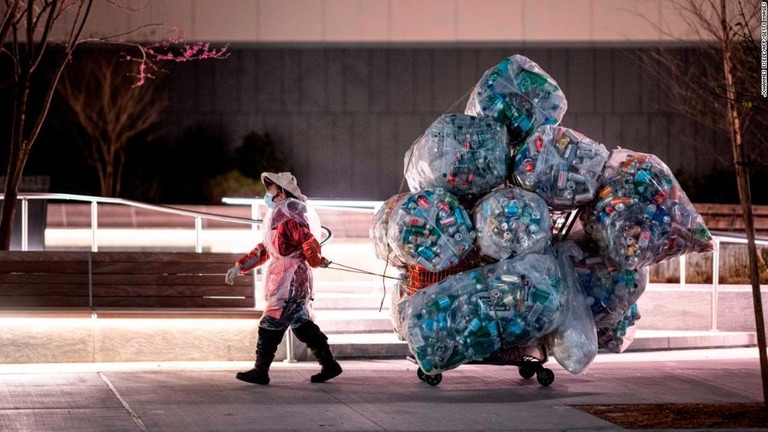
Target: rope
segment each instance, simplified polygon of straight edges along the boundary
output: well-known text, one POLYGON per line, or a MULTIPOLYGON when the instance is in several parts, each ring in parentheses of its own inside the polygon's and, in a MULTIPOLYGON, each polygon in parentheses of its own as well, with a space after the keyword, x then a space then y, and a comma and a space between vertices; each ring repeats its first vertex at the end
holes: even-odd
MULTIPOLYGON (((423 132, 411 145, 409 148, 408 160, 406 161, 405 166, 398 191, 398 195, 403 193, 406 182, 405 172, 407 172, 410 166, 413 156, 413 144, 421 139, 426 132, 423 132)), ((381 312, 386 294, 386 287, 384 279, 386 278, 400 280, 402 279, 369 272, 361 271, 359 272, 383 277, 382 278, 382 286, 383 292, 380 304, 379 312, 381 312)), ((445 111, 441 114, 447 114, 463 101, 468 99, 468 97, 474 89, 472 85, 466 93, 457 100, 445 111)), ((384 272, 386 272, 389 262, 388 258, 385 262, 385 268, 384 272)), ((388 257, 393 252, 389 247, 388 257)), ((348 271, 350 270, 334 269, 337 270, 348 271)), ((346 266, 344 267, 351 268, 346 266)))
POLYGON ((398 277, 388 276, 383 274, 372 272, 341 264, 334 262, 330 262, 329 266, 328 268, 332 270, 343 271, 354 273, 366 274, 375 276, 379 276, 385 278, 397 280, 402 280, 398 277), (330 268, 331 264, 342 268, 330 268))

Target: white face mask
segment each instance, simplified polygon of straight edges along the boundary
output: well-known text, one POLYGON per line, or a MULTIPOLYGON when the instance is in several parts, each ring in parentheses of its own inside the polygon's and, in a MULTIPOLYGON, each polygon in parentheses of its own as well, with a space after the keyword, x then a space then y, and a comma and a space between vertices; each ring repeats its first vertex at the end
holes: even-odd
POLYGON ((264 201, 265 205, 269 208, 274 208, 277 204, 277 203, 273 201, 274 195, 271 193, 267 192, 264 196, 264 201))

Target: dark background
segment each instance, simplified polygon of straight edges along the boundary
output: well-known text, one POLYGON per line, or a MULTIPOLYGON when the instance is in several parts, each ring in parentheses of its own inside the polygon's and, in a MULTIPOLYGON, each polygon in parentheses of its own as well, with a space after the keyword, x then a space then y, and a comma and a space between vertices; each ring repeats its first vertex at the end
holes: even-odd
MULTIPOLYGON (((463 112, 467 95, 484 71, 514 53, 532 58, 560 84, 568 100, 568 110, 561 124, 577 130, 613 149, 619 147, 655 154, 671 168, 693 202, 738 202, 728 137, 697 124, 672 110, 656 79, 644 70, 640 60, 647 51, 633 48, 507 47, 297 47, 230 46, 230 58, 165 65, 168 72, 159 78, 171 101, 158 128, 136 137, 129 146, 121 197, 150 202, 186 204, 221 203, 209 190, 213 179, 235 169, 256 179, 261 170, 293 169, 305 194, 315 198, 345 198, 383 200, 408 187, 402 182, 403 157, 408 147, 442 113, 463 112)), ((99 195, 99 187, 94 169, 86 164, 74 137, 78 132, 61 102, 55 99, 45 128, 33 148, 25 175, 50 175, 50 192, 99 195)), ((10 95, 6 84, 1 90, 2 111, 0 163, 7 167, 10 95)), ((762 189, 767 170, 758 167, 752 177, 754 203, 768 203, 768 192, 762 189)))

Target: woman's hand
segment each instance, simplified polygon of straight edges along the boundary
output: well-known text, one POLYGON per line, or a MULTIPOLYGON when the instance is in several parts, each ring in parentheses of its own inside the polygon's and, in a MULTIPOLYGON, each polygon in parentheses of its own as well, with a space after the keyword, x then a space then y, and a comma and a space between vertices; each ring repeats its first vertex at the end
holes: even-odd
POLYGON ((233 285, 234 282, 234 278, 240 274, 241 269, 239 265, 235 265, 235 266, 229 269, 226 274, 225 278, 225 282, 230 285, 233 285))

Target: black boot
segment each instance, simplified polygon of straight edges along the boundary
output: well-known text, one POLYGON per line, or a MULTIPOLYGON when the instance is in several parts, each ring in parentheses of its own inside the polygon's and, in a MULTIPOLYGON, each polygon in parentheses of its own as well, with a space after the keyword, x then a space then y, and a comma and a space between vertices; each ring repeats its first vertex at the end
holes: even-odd
POLYGON ((270 365, 274 359, 276 351, 285 331, 271 330, 260 327, 258 331, 258 337, 256 353, 255 367, 247 372, 238 372, 236 378, 243 381, 255 384, 265 385, 269 384, 270 380, 268 373, 270 365))
POLYGON ((313 383, 321 383, 329 380, 341 374, 343 370, 334 357, 327 342, 328 338, 319 328, 314 322, 309 321, 294 329, 294 333, 299 340, 306 344, 321 366, 321 372, 312 376, 310 380, 313 383))
POLYGON ((326 348, 325 350, 312 350, 313 353, 322 367, 320 373, 311 376, 310 381, 313 383, 321 383, 329 380, 341 374, 343 371, 339 363, 334 358, 330 348, 326 348))

